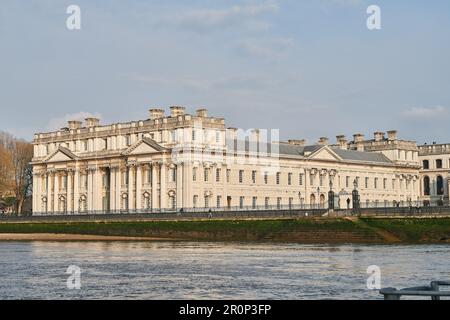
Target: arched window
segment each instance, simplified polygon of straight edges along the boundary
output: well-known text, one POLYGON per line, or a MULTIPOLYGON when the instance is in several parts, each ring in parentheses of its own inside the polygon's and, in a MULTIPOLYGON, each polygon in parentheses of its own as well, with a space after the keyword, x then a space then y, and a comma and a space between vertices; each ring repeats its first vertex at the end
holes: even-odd
POLYGON ((437 195, 444 195, 444 180, 442 176, 438 176, 436 181, 437 191, 437 195))
POLYGON ((425 196, 429 196, 430 194, 430 178, 427 176, 425 176, 423 180, 423 186, 424 190, 423 188, 424 194, 425 196))
POLYGON ((313 194, 311 194, 310 197, 310 203, 311 205, 315 205, 316 203, 315 195, 313 194))

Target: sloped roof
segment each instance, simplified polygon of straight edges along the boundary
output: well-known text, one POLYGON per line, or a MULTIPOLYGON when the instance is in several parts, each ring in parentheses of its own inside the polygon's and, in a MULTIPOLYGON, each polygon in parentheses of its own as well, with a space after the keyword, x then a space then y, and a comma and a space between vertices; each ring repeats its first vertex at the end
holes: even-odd
POLYGON ((375 152, 365 152, 350 150, 346 150, 338 148, 334 148, 336 149, 331 149, 337 154, 344 160, 360 161, 367 162, 390 163, 392 163, 390 159, 385 156, 384 154, 375 152))

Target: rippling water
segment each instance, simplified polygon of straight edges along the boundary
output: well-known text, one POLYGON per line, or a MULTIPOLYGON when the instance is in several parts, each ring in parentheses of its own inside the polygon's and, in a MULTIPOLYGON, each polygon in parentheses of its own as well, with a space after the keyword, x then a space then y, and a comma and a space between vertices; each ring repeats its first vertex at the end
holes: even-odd
POLYGON ((450 280, 450 245, 391 246, 371 245, 317 245, 173 242, 0 242, 0 299, 364 299, 381 299, 379 293, 366 289, 367 266, 378 265, 382 272, 382 287, 400 287, 427 285, 431 280, 450 280), (68 290, 66 284, 67 277, 66 270, 69 265, 77 265, 82 269, 80 290, 68 290))

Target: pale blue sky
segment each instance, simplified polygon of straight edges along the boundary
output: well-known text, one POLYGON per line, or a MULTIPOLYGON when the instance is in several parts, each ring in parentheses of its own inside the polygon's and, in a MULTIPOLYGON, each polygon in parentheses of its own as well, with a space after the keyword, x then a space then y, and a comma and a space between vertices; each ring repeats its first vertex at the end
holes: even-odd
POLYGON ((393 1, 337 0, 239 0, 147 1, 39 0, 23 1, 3 0, 0 5, 0 129, 30 140, 33 133, 57 128, 64 125, 65 119, 89 114, 100 115, 103 123, 142 119, 148 116, 148 108, 156 106, 185 105, 191 113, 199 106, 207 107, 212 115, 226 117, 228 126, 243 128, 280 128, 281 138, 307 138, 312 144, 321 136, 328 136, 333 142, 336 135, 361 132, 371 137, 374 131, 398 129, 401 138, 416 139, 420 142, 450 142, 450 1, 397 0, 393 1), (366 10, 369 4, 378 4, 382 11, 382 31, 369 31, 366 27, 366 10), (67 31, 65 24, 69 4, 78 4, 82 11, 82 30, 67 31))

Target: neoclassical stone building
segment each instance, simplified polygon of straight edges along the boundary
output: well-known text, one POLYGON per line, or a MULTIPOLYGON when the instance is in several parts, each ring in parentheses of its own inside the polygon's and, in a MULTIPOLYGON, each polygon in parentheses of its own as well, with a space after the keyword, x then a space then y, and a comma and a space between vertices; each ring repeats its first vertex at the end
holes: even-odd
POLYGON ((419 146, 419 157, 421 161, 421 200, 431 203, 441 202, 448 203, 449 199, 450 181, 450 144, 436 144, 434 143, 430 145, 423 145, 419 146))
POLYGON ((365 140, 363 135, 355 134, 350 142, 338 135, 336 144, 330 144, 327 138, 321 138, 315 145, 306 145, 304 140, 275 141, 276 132, 261 130, 242 131, 232 128, 226 128, 224 119, 208 116, 206 109, 198 109, 195 115, 185 114, 185 107, 173 106, 169 116, 161 109, 150 109, 149 119, 108 125, 101 125, 98 119, 90 118, 83 122, 70 120, 67 127, 55 132, 35 134, 34 140, 33 179, 33 210, 35 214, 50 213, 117 212, 153 212, 163 210, 204 208, 241 209, 264 208, 292 208, 326 206, 330 189, 335 193, 335 207, 351 208, 351 192, 356 187, 360 194, 362 206, 385 206, 397 204, 405 205, 420 200, 420 168, 419 149, 415 142, 397 139, 397 131, 389 131, 386 135, 380 132, 375 133, 374 139, 365 140))

